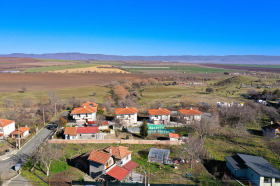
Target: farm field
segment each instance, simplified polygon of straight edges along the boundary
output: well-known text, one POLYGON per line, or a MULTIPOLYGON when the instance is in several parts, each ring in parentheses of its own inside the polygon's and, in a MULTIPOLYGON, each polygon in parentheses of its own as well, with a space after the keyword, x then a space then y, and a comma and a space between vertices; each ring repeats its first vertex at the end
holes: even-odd
POLYGON ((129 73, 129 72, 116 68, 111 65, 100 65, 98 66, 90 66, 82 68, 75 68, 60 70, 56 70, 52 72, 56 73, 85 73, 89 72, 102 73, 129 73))
POLYGON ((213 68, 209 67, 205 67, 197 65, 187 65, 185 64, 183 65, 180 64, 176 66, 175 65, 165 66, 166 65, 156 66, 155 65, 148 67, 150 66, 125 66, 121 68, 128 71, 129 71, 133 73, 146 72, 147 70, 147 74, 150 70, 156 71, 155 70, 165 71, 164 70, 170 71, 174 71, 184 73, 224 73, 225 71, 225 69, 213 68))
POLYGON ((93 86, 98 85, 100 86, 107 85, 112 81, 116 81, 120 80, 125 79, 131 80, 139 78, 148 78, 149 76, 142 74, 102 74, 102 75, 95 73, 82 73, 78 74, 74 73, 75 74, 66 73, 62 74, 56 73, 32 73, 22 74, 0 74, 0 92, 11 92, 15 93, 21 90, 22 87, 26 87, 27 91, 32 91, 47 90, 68 88, 83 87, 93 86))
POLYGON ((199 64, 205 67, 220 68, 221 68, 233 71, 232 70, 250 71, 266 72, 279 73, 280 73, 280 70, 279 65, 246 65, 238 65, 220 64, 199 64))

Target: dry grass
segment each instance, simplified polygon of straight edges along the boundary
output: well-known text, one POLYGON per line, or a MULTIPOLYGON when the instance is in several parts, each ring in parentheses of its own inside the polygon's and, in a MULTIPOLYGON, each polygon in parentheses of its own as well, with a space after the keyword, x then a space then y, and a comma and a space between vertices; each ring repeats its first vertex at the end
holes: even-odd
POLYGON ((84 73, 88 72, 105 73, 129 73, 129 72, 116 68, 115 68, 111 65, 99 65, 101 66, 96 66, 81 68, 69 69, 53 71, 55 73, 84 73))

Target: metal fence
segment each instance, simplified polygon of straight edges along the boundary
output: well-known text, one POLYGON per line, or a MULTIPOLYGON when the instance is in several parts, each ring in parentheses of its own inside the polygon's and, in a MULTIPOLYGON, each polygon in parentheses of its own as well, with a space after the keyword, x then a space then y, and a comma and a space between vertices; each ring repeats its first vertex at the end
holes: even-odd
POLYGON ((148 132, 148 134, 162 134, 175 133, 175 130, 173 129, 149 129, 148 132))

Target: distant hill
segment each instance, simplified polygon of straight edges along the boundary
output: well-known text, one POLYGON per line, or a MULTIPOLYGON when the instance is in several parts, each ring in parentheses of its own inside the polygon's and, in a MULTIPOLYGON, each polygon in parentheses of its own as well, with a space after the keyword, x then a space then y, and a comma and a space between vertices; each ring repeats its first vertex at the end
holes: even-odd
POLYGON ((12 54, 0 55, 0 57, 18 57, 39 58, 50 59, 73 60, 91 60, 114 61, 158 61, 171 62, 194 63, 207 63, 230 64, 272 64, 280 64, 280 56, 253 55, 238 55, 216 56, 194 56, 190 55, 172 56, 130 56, 110 55, 96 54, 74 53, 55 53, 35 54, 13 53, 12 54))

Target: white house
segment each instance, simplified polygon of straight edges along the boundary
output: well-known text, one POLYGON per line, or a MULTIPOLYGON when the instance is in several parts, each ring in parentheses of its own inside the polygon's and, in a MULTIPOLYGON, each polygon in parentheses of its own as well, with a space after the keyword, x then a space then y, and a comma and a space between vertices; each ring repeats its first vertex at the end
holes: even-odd
POLYGON ((137 116, 138 110, 135 108, 131 107, 127 107, 125 108, 118 108, 115 110, 116 118, 117 119, 119 119, 124 125, 128 125, 137 124, 137 116))
POLYGON ((169 133, 169 137, 170 141, 178 141, 180 137, 179 138, 179 134, 173 133, 169 133))
POLYGON ((72 110, 71 114, 76 121, 78 123, 90 121, 96 121, 96 119, 97 107, 93 107, 81 106, 83 107, 74 108, 76 109, 72 110))
POLYGON ((12 133, 15 129, 15 121, 8 120, 4 119, 0 119, 0 136, 2 136, 6 137, 12 133))
POLYGON ((191 109, 186 109, 178 110, 179 114, 179 118, 185 122, 187 124, 191 124, 193 122, 197 121, 201 121, 202 112, 198 110, 190 108, 191 109))
POLYGON ((158 109, 154 109, 148 110, 150 122, 152 122, 154 124, 166 124, 170 122, 170 113, 172 113, 168 110, 164 108, 160 108, 158 109))
POLYGON ((227 167, 231 172, 234 177, 239 178, 247 178, 250 183, 251 181, 251 185, 262 186, 280 186, 280 171, 273 166, 263 158, 262 157, 237 153, 235 156, 231 156, 225 157, 226 161, 226 165, 227 167))

